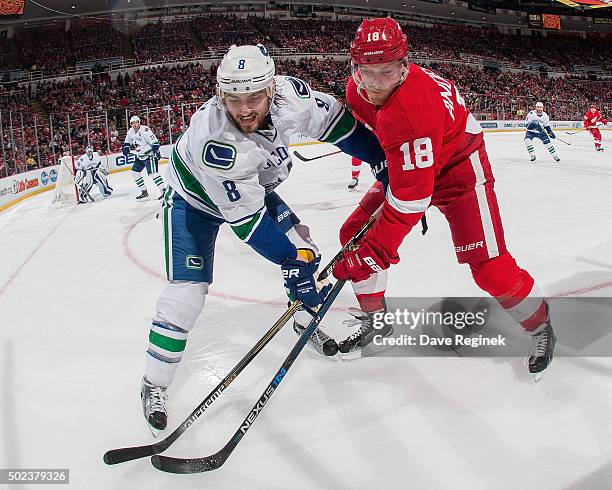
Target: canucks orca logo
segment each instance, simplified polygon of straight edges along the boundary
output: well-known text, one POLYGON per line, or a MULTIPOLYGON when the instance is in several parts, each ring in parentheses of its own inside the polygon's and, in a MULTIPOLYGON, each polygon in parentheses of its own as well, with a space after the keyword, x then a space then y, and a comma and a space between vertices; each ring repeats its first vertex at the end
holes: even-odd
POLYGON ((264 56, 268 57, 269 55, 267 48, 263 45, 261 44, 257 44, 257 46, 256 46, 261 52, 264 56))
POLYGON ((236 155, 236 150, 233 146, 213 141, 208 141, 203 150, 202 158, 205 165, 216 168, 228 170, 234 166, 236 155))
POLYGON ((200 256, 194 256, 190 255, 186 257, 186 262, 185 264, 187 269, 196 269, 201 270, 203 267, 203 258, 200 256))
POLYGON ((45 185, 49 182, 49 174, 45 171, 43 171, 40 176, 41 182, 44 186, 45 185))
POLYGON ((53 168, 53 169, 50 170, 49 175, 51 182, 54 183, 57 181, 58 175, 57 170, 53 168))
POLYGON ((310 98, 310 91, 307 84, 303 81, 299 79, 292 77, 286 77, 287 79, 292 85, 297 95, 301 98, 310 98))

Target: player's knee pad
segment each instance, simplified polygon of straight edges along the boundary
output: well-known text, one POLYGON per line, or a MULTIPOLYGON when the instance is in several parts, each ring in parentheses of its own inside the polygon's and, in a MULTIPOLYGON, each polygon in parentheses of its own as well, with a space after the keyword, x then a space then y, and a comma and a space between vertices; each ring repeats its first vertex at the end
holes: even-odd
POLYGON ((492 296, 498 298, 512 293, 521 286, 521 282, 531 277, 526 272, 519 268, 515 260, 508 252, 484 261, 469 264, 471 269, 472 275, 477 285, 492 296))
POLYGON ((533 145, 532 144, 532 140, 533 139, 525 137, 527 138, 524 138, 524 141, 527 146, 533 145))
POLYGON ((171 281, 158 299, 156 313, 154 320, 171 324, 187 331, 192 329, 204 306, 209 284, 204 282, 178 281, 171 281))

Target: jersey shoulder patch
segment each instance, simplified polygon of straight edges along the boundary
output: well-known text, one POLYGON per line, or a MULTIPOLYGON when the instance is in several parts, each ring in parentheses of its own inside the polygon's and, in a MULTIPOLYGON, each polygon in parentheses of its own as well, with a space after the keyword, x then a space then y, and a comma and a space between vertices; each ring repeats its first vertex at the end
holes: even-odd
POLYGON ((310 98, 311 94, 310 93, 310 89, 307 83, 300 79, 288 76, 286 76, 285 79, 290 82, 297 96, 301 98, 310 98))

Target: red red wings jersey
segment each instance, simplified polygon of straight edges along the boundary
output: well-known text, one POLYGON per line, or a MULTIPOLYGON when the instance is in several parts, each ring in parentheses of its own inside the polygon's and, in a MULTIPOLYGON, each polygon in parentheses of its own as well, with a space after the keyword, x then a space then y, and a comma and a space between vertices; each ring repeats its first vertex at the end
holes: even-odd
POLYGON ((365 100, 358 94, 355 82, 350 78, 347 87, 347 101, 352 110, 373 129, 385 151, 388 162, 389 183, 381 216, 369 234, 368 238, 383 246, 390 257, 397 257, 397 250, 406 235, 419 220, 431 202, 435 177, 447 166, 464 159, 482 143, 482 129, 466 108, 464 101, 453 83, 430 71, 411 63, 408 75, 383 106, 375 106, 365 100))
POLYGON ((584 117, 584 127, 595 127, 597 122, 601 122, 606 125, 608 121, 604 118, 598 110, 594 111, 589 110, 584 117))

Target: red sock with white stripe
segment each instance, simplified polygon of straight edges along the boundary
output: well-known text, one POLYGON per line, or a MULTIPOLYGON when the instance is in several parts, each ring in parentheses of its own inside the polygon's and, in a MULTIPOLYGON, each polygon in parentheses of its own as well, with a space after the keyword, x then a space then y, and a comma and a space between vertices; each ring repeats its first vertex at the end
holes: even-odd
POLYGON ((354 157, 352 157, 351 164, 351 175, 353 179, 357 179, 359 178, 362 161, 354 157))

